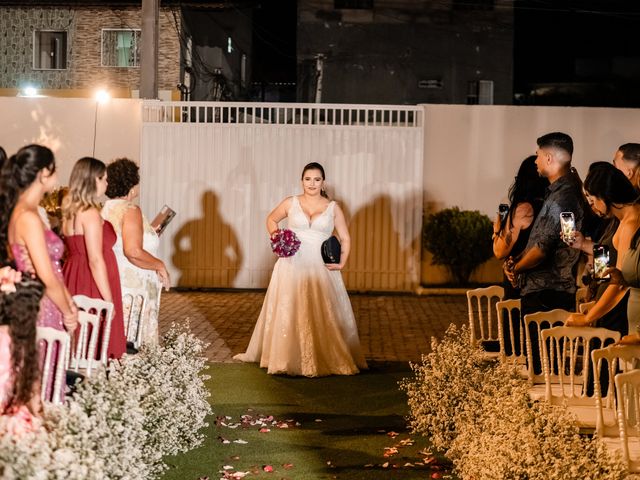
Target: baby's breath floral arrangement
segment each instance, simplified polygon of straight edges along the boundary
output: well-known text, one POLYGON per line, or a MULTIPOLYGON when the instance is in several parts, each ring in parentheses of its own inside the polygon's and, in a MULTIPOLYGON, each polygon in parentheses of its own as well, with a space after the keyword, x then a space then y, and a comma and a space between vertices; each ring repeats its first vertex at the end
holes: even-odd
POLYGON ((165 468, 161 457, 188 451, 202 443, 204 437, 199 431, 207 425, 204 418, 212 412, 207 399, 209 394, 203 382, 210 377, 202 374, 206 366, 206 359, 204 355, 205 345, 188 331, 188 327, 173 324, 168 333, 164 336, 162 345, 144 345, 137 355, 129 357, 119 365, 115 364, 110 374, 110 379, 125 389, 139 392, 139 405, 143 412, 143 428, 147 435, 144 456, 153 474, 160 474, 165 468))
MULTIPOLYGON (((16 480, 26 478, 36 480, 46 480, 48 476, 48 468, 52 461, 52 454, 47 433, 43 428, 37 428, 33 431, 26 432, 18 436, 13 436, 4 434, 0 435, 0 478, 4 480, 16 480)), ((0 431, 6 431, 7 423, 12 421, 9 416, 0 416, 0 431)))
POLYGON ((134 480, 155 478, 166 469, 162 457, 190 450, 203 443, 203 435, 198 431, 206 426, 205 419, 212 411, 207 399, 209 395, 204 383, 209 378, 202 373, 206 367, 205 344, 189 332, 188 326, 172 326, 160 345, 143 346, 137 355, 124 357, 120 362, 113 362, 107 371, 100 370, 77 386, 74 394, 63 406, 47 406, 44 417, 44 425, 40 428, 17 437, 0 436, 0 478, 5 479, 134 480))
POLYGON ((409 423, 413 430, 431 438, 434 446, 451 460, 459 477, 463 479, 494 479, 561 480, 603 479, 620 480, 626 477, 625 466, 619 457, 611 457, 600 440, 581 436, 575 420, 564 407, 550 405, 545 402, 532 402, 528 394, 528 385, 511 366, 486 362, 480 348, 470 346, 468 327, 459 328, 451 325, 441 342, 432 338, 432 352, 423 356, 421 363, 411 365, 415 377, 403 380, 400 387, 407 392, 410 411, 409 423))
POLYGON ((409 424, 414 431, 430 438, 435 448, 442 452, 447 450, 457 435, 457 423, 462 407, 466 404, 478 404, 482 402, 481 391, 485 382, 485 376, 490 372, 492 367, 485 359, 480 349, 472 348, 468 342, 469 334, 468 327, 457 328, 453 323, 447 330, 442 341, 432 338, 431 343, 431 353, 423 355, 421 363, 411 365, 415 377, 401 381, 400 387, 407 392, 410 413, 409 424))

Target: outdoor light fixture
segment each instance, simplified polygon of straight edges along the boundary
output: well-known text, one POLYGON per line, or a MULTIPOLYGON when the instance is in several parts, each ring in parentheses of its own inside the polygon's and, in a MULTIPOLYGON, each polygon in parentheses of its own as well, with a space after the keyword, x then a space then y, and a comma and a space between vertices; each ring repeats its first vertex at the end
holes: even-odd
POLYGON ((38 89, 31 85, 28 85, 20 89, 17 95, 19 97, 40 98, 45 96, 38 93, 38 89))
POLYGON ((111 97, 108 91, 103 89, 96 91, 95 98, 98 103, 104 103, 108 101, 111 97))

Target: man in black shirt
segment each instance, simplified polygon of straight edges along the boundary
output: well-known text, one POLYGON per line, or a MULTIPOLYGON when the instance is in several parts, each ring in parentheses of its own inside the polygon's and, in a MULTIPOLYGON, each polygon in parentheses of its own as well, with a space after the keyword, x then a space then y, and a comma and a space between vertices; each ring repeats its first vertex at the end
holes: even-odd
MULTIPOLYGON (((564 243, 561 238, 560 212, 574 212, 576 230, 581 231, 584 217, 584 203, 581 181, 571 170, 571 161, 573 150, 573 142, 569 135, 555 131, 537 139, 538 146, 536 164, 540 175, 546 177, 550 182, 541 211, 535 220, 526 248, 519 259, 505 267, 505 272, 510 279, 517 279, 521 289, 521 315, 560 308, 571 311, 575 309, 575 298, 576 282, 574 269, 579 259, 580 252, 564 243)), ((540 367, 537 334, 537 329, 531 339, 534 352, 534 366, 537 372, 540 367)))

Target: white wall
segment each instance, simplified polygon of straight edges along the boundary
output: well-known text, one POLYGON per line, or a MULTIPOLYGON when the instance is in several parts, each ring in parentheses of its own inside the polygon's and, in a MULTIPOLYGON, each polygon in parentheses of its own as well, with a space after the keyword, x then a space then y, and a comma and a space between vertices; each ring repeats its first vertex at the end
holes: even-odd
MULTIPOLYGON (((537 137, 553 131, 562 131, 572 136, 574 143, 573 163, 584 180, 590 163, 597 161, 611 161, 618 146, 628 142, 640 142, 640 109, 548 107, 437 105, 425 105, 424 163, 424 198, 426 212, 454 206, 467 210, 479 210, 493 219, 499 203, 506 199, 507 193, 522 160, 535 153, 537 137)), ((429 252, 423 252, 421 280, 423 284, 446 283, 449 279, 445 268, 432 266, 429 252)), ((501 263, 493 259, 474 272, 471 280, 485 283, 502 281, 501 263)))
POLYGON ((0 97, 0 144, 10 155, 26 144, 39 143, 47 146, 53 150, 56 156, 61 184, 67 184, 71 169, 76 160, 84 156, 93 156, 106 162, 118 157, 126 156, 138 162, 140 153, 141 101, 133 99, 112 99, 105 103, 97 105, 95 100, 83 98, 38 98, 0 97), (94 133, 94 125, 96 125, 95 152, 93 154, 94 133))
POLYGON ((537 137, 553 131, 561 131, 570 135, 574 142, 574 165, 584 180, 589 163, 600 160, 611 161, 618 146, 628 142, 640 142, 640 109, 545 107, 504 106, 425 105, 424 188, 425 205, 428 209, 455 206, 469 210, 480 210, 493 218, 498 205, 505 196, 522 160, 535 153, 537 137))

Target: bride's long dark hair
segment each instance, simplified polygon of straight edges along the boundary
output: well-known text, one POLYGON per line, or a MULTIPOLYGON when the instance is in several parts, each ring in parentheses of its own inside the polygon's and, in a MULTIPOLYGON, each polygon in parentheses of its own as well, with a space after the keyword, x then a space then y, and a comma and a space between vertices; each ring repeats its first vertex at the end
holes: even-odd
MULTIPOLYGON (((325 178, 325 173, 324 169, 321 164, 320 164, 316 162, 311 162, 306 165, 303 169, 301 177, 301 180, 304 179, 304 174, 309 170, 319 170, 321 173, 322 179, 324 182, 325 178)), ((328 199, 329 197, 326 192, 324 188, 322 189, 321 190, 321 196, 328 199)))

